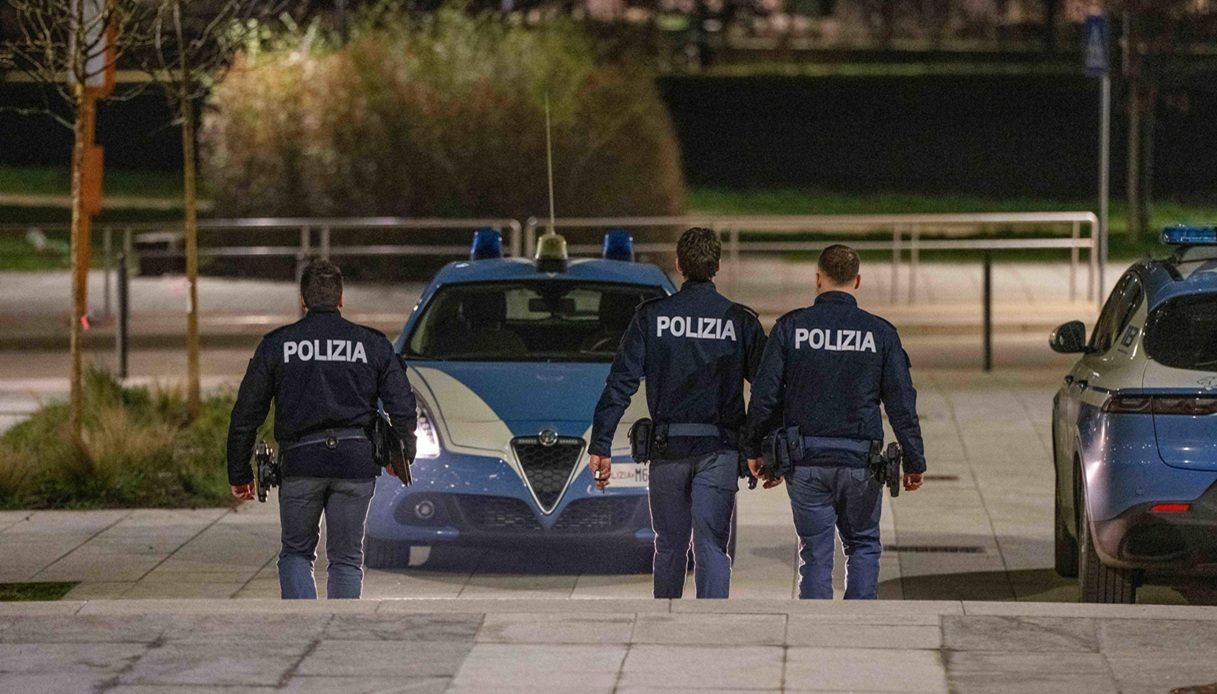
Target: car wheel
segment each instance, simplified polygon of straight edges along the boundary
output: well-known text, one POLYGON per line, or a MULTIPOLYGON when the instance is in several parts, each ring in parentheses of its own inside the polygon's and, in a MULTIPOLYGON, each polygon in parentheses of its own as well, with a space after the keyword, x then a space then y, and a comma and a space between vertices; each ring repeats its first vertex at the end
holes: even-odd
POLYGON ((403 542, 367 537, 365 543, 365 567, 375 569, 395 569, 409 567, 411 544, 403 542))
POLYGON ((1134 571, 1125 569, 1116 569, 1103 564, 1095 550, 1083 501, 1079 502, 1079 550, 1078 573, 1082 602, 1125 604, 1135 603, 1136 593, 1136 576, 1134 571))
POLYGON ((1059 485, 1055 494, 1054 510, 1055 530, 1054 540, 1055 554, 1054 568, 1057 574, 1066 578, 1077 578, 1079 570, 1078 563, 1079 558, 1078 554, 1079 550, 1077 539, 1070 534, 1066 525, 1064 512, 1060 499, 1059 485))

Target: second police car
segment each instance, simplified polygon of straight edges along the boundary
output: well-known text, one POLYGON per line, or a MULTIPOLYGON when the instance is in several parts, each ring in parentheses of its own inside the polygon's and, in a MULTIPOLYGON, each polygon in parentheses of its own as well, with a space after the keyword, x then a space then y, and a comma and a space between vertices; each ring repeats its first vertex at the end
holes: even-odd
POLYGON ((1054 399, 1053 428, 1056 476, 1056 570, 1063 576, 1078 576, 1083 601, 1133 602, 1143 572, 1195 574, 1217 571, 1217 227, 1170 227, 1163 232, 1163 241, 1176 247, 1172 258, 1139 262, 1122 275, 1107 301, 1088 340, 1081 322, 1066 323, 1053 332, 1050 345, 1056 352, 1081 354, 1054 399))
POLYGON ((585 462, 592 415, 620 339, 639 302, 675 292, 675 286, 659 266, 633 261, 632 239, 622 230, 605 235, 603 258, 567 259, 565 240, 551 233, 540 237, 537 259, 504 258, 498 231, 478 230, 469 261, 451 263, 437 273, 409 317, 394 347, 405 361, 419 402, 418 449, 413 485, 404 487, 388 477, 381 477, 368 518, 367 565, 374 568, 406 566, 410 547, 449 545, 501 546, 523 541, 593 542, 626 551, 642 564, 649 560, 653 543, 647 496, 647 467, 629 460, 626 432, 633 421, 645 416, 645 390, 635 396, 615 439, 612 485, 604 492, 597 491, 585 462))

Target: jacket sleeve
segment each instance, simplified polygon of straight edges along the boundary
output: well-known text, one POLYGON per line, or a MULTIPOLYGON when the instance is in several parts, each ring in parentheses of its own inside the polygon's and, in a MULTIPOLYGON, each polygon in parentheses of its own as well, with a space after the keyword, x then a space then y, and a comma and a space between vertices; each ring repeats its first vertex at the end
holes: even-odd
POLYGON ((638 310, 631 321, 624 335, 606 381, 605 387, 595 409, 589 454, 610 457, 612 441, 621 418, 637 390, 645 372, 645 335, 642 312, 638 310))
POLYGON ((755 381, 766 346, 766 336, 759 320, 750 314, 749 326, 750 326, 744 373, 745 379, 750 383, 755 381))
POLYGON ((400 357, 389 348, 389 354, 379 376, 378 392, 384 411, 389 417, 394 433, 406 443, 411 451, 415 450, 415 444, 417 420, 417 402, 404 365, 400 357))
POLYGON ((268 362, 268 346, 264 339, 251 358, 239 389, 237 398, 231 413, 227 442, 228 477, 231 485, 243 485, 253 481, 251 459, 259 428, 266 419, 274 393, 274 384, 268 362))
POLYGON ((885 353, 881 386, 881 398, 890 423, 897 439, 905 452, 904 473, 923 473, 926 469, 924 445, 916 408, 916 392, 911 379, 909 359, 896 332, 892 329, 891 338, 885 353))
POLYGON ((781 416, 780 406, 782 401, 785 384, 785 325, 780 321, 775 326, 764 348, 756 373, 752 380, 752 386, 747 418, 746 433, 742 447, 746 458, 758 458, 761 453, 761 442, 765 435, 779 425, 781 416))

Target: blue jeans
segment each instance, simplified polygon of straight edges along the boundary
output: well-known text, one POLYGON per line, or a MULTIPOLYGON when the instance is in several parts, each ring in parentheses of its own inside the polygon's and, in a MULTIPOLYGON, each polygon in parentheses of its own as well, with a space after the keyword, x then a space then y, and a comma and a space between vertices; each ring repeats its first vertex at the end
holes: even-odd
POLYGON ((361 595, 363 575, 363 546, 367 514, 375 483, 373 479, 361 480, 328 478, 288 477, 283 480, 279 495, 282 536, 282 548, 278 563, 282 599, 317 599, 313 570, 319 536, 321 516, 324 511, 327 527, 327 557, 329 562, 327 597, 331 599, 357 599, 361 595))
POLYGON ((652 524, 656 535, 654 562, 654 598, 680 598, 683 592, 691 535, 695 564, 695 581, 698 598, 728 598, 731 574, 731 560, 727 551, 738 483, 738 455, 736 451, 721 451, 684 459, 653 461, 650 466, 649 485, 652 524))
POLYGON ((833 595, 832 579, 835 531, 839 531, 847 561, 845 599, 876 599, 880 557, 882 550, 880 535, 882 488, 864 467, 810 466, 796 466, 786 479, 799 541, 799 598, 804 599, 831 599, 833 595))

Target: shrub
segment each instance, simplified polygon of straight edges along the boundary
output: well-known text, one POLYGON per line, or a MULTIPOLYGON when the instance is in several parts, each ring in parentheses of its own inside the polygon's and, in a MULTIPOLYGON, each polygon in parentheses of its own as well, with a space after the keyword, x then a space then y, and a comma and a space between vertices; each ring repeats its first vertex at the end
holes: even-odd
POLYGON ((649 74, 631 64, 597 58, 595 45, 574 22, 556 21, 535 29, 512 25, 494 14, 472 15, 450 7, 421 16, 387 12, 365 15, 345 45, 337 46, 306 30, 284 38, 280 47, 248 53, 212 92, 202 134, 205 175, 219 215, 414 216, 503 216, 522 218, 548 210, 545 157, 544 101, 548 93, 552 111, 556 201, 559 215, 667 215, 683 211, 683 181, 676 138, 668 115, 649 74))
POLYGON ((67 426, 67 407, 60 404, 46 405, 0 437, 0 508, 70 508, 142 506, 165 507, 223 506, 231 502, 226 473, 225 452, 228 418, 234 400, 230 393, 205 398, 199 416, 191 420, 187 414, 186 401, 181 389, 160 387, 124 387, 104 371, 90 370, 86 375, 83 443, 78 447, 72 443, 67 426))

